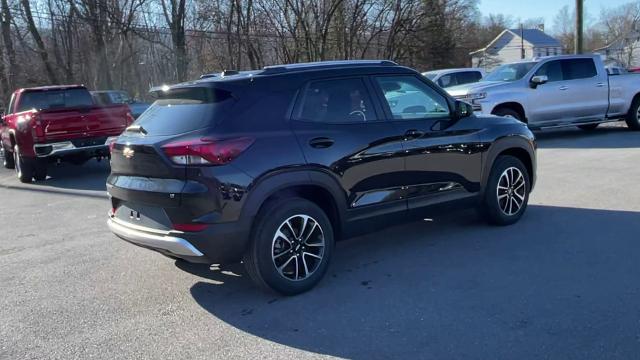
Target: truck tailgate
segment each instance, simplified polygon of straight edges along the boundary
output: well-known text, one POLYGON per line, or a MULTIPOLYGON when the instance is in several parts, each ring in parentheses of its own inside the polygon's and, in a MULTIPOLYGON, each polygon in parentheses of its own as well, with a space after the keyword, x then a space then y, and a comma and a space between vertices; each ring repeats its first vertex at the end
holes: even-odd
POLYGON ((68 140, 83 137, 117 136, 131 123, 132 119, 127 105, 114 105, 103 107, 89 107, 77 108, 53 109, 45 110, 37 113, 36 117, 42 129, 42 133, 45 141, 68 140))

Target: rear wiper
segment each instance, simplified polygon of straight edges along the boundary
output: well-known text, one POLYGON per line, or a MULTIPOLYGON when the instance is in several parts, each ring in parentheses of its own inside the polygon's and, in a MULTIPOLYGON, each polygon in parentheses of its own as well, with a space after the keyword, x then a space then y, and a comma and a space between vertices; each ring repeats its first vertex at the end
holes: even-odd
POLYGON ((125 129, 125 132, 137 132, 143 134, 143 135, 147 135, 147 131, 140 125, 131 125, 125 129))

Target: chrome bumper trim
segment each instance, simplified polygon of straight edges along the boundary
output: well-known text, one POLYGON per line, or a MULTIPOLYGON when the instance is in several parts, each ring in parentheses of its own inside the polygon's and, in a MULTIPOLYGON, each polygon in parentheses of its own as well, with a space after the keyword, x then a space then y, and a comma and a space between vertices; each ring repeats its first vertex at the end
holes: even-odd
POLYGON ((44 144, 34 144, 34 151, 37 157, 46 157, 68 153, 79 152, 87 150, 101 149, 102 148, 107 149, 107 145, 103 144, 83 147, 77 147, 69 141, 64 142, 44 144), (46 147, 51 147, 52 151, 46 154, 38 154, 37 148, 43 148, 46 147))
POLYGON ((156 232, 152 233, 132 228, 123 224, 116 219, 110 218, 107 222, 110 230, 117 236, 127 241, 143 246, 167 251, 178 256, 187 256, 200 257, 205 255, 186 240, 178 237, 170 236, 169 233, 156 232))

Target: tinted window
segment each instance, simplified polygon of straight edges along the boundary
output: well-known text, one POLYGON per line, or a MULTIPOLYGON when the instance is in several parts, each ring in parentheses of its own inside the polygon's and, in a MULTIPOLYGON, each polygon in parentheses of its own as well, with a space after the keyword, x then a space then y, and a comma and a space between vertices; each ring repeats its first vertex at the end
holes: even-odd
POLYGON ((565 80, 569 80, 591 78, 597 76, 597 71, 593 59, 570 59, 566 60, 562 60, 563 64, 563 72, 565 80))
POLYGON ((177 134, 212 126, 224 117, 233 102, 233 98, 228 91, 207 87, 195 87, 191 88, 180 88, 158 93, 159 98, 133 123, 141 126, 151 135, 170 135, 177 134))
POLYGON ((481 73, 477 71, 468 71, 466 72, 461 72, 456 74, 457 82, 458 85, 466 84, 471 83, 478 82, 482 77, 481 73))
POLYGON ((563 73, 561 61, 558 60, 554 61, 550 61, 542 65, 537 71, 535 75, 539 76, 543 76, 543 75, 548 77, 548 82, 561 81, 563 80, 563 73))
POLYGON ((358 123, 376 120, 375 114, 372 105, 371 99, 364 83, 361 78, 354 78, 352 79, 343 79, 316 81, 309 84, 303 93, 299 110, 298 120, 328 123, 358 123))
POLYGON ((412 120, 418 119, 447 117, 449 114, 448 103, 445 97, 441 95, 429 86, 413 76, 390 76, 388 77, 377 77, 376 80, 380 87, 388 104, 389 108, 394 119, 412 120))
POLYGON ((27 91, 22 94, 16 112, 20 112, 33 109, 42 110, 58 108, 93 106, 93 100, 88 90, 81 88, 75 89, 59 90, 37 91, 27 91))

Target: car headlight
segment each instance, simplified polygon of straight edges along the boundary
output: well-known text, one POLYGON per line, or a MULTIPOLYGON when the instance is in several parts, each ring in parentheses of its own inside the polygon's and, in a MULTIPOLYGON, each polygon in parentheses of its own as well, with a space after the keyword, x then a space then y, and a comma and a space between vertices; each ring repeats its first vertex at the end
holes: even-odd
POLYGON ((483 99, 487 97, 487 93, 485 92, 482 92, 478 93, 468 94, 467 97, 468 100, 476 100, 483 99))

